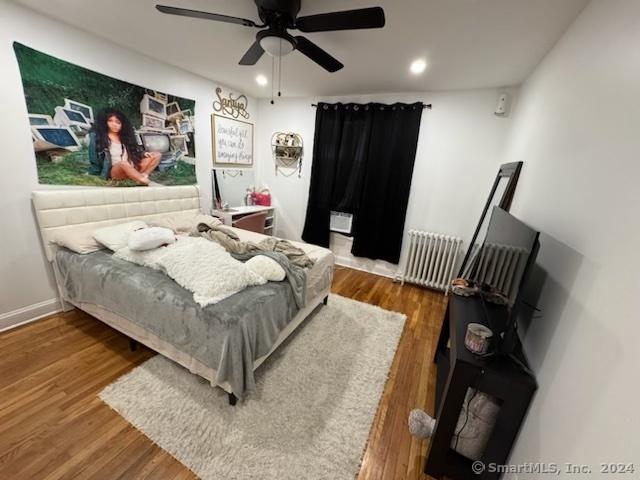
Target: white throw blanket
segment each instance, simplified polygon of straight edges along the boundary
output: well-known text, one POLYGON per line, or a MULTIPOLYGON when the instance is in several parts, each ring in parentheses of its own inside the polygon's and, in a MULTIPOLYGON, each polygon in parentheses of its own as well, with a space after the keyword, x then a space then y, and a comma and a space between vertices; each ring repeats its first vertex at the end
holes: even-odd
POLYGON ((121 249, 114 253, 115 257, 157 270, 162 271, 184 288, 192 292, 195 301, 203 307, 220 301, 250 286, 264 284, 266 280, 250 270, 241 262, 235 259, 220 245, 200 237, 179 237, 175 244, 146 251, 133 251, 127 248, 121 249))

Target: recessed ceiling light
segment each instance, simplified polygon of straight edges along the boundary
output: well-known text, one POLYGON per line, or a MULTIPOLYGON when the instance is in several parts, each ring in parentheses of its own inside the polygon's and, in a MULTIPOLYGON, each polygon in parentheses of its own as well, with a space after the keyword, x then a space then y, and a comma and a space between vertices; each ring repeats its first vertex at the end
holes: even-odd
POLYGON ((265 86, 268 84, 268 80, 266 76, 261 74, 257 76, 256 77, 256 82, 261 86, 265 86))
POLYGON ((411 63, 410 68, 411 73, 415 74, 416 75, 420 74, 424 72, 427 66, 427 64, 425 60, 421 59, 416 59, 411 63))

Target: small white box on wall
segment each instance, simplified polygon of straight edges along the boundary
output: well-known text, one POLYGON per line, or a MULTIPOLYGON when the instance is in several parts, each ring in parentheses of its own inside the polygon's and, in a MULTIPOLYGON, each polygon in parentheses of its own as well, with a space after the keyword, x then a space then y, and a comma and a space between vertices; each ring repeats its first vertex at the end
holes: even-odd
POLYGON ((495 112, 494 113, 496 116, 505 117, 509 115, 510 103, 510 94, 506 92, 503 92, 499 95, 498 99, 495 112))

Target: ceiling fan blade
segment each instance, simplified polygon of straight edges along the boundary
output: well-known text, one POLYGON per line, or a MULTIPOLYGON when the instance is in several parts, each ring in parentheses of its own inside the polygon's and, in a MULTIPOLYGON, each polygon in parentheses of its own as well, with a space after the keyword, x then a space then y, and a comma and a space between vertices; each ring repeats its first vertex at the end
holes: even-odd
POLYGON ((382 28, 385 24, 385 19, 384 10, 380 7, 367 8, 328 13, 300 17, 296 19, 296 28, 303 32, 314 32, 359 29, 382 28))
POLYGON ((261 58, 264 53, 264 51, 259 42, 257 39, 247 51, 241 59, 239 63, 241 65, 255 65, 260 58, 261 58))
POLYGON ((332 56, 312 42, 301 36, 296 36, 296 49, 322 67, 332 73, 341 69, 344 65, 332 56))
POLYGON ((252 27, 259 27, 256 23, 251 20, 242 18, 206 12, 161 5, 156 5, 156 9, 162 13, 187 17, 218 21, 223 22, 242 25, 252 27))

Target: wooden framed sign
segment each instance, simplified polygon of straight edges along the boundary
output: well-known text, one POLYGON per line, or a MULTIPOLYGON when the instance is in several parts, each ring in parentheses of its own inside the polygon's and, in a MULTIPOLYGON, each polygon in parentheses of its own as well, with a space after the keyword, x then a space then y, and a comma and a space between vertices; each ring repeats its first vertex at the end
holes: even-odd
POLYGON ((215 114, 211 115, 213 155, 213 166, 222 168, 233 167, 253 167, 253 140, 254 134, 253 129, 254 125, 250 123, 227 117, 215 114))

